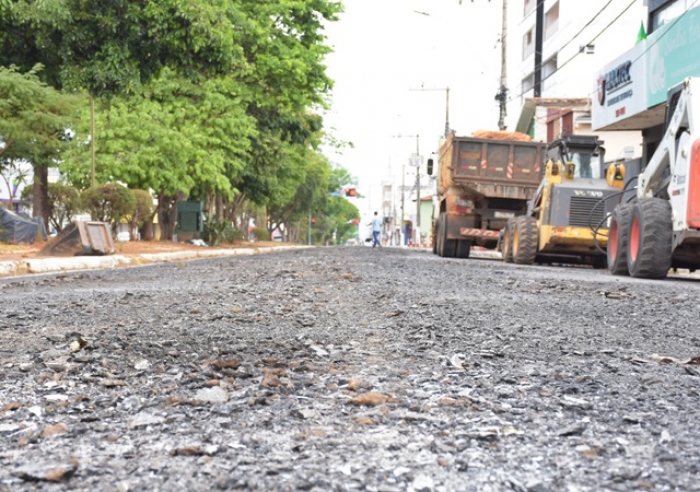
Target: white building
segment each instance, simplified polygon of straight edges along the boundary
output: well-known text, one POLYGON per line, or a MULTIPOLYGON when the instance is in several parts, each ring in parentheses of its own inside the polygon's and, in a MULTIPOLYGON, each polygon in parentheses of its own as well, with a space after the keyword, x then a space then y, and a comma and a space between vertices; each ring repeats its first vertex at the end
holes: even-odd
POLYGON ((595 77, 600 88, 598 97, 593 103, 593 128, 602 131, 624 131, 632 129, 643 132, 643 164, 647 162, 654 152, 663 136, 668 90, 681 82, 687 77, 700 77, 700 6, 696 0, 648 0, 648 33, 646 39, 635 46, 619 50, 616 57, 598 68, 595 77))
POLYGON ((509 78, 510 100, 509 114, 517 116, 517 123, 512 129, 531 134, 536 140, 551 141, 563 134, 595 134, 604 141, 608 160, 637 157, 642 155, 640 131, 614 132, 593 132, 591 124, 592 101, 596 96, 595 80, 599 68, 635 45, 642 22, 646 25, 647 11, 645 0, 626 2, 599 0, 509 0, 508 67, 514 67, 509 78), (542 50, 539 95, 535 93, 537 79, 536 62, 538 2, 542 4, 542 50))

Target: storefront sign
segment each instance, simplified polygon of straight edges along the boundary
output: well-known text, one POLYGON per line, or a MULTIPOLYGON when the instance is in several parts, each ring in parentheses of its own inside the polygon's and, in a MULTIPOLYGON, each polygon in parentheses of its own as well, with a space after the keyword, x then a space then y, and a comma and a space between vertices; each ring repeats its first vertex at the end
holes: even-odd
POLYGON ((657 29, 646 38, 646 64, 648 68, 648 79, 647 88, 648 108, 666 101, 668 89, 681 82, 688 76, 700 76, 700 7, 696 7, 657 29))
POLYGON ((592 127, 596 129, 607 126, 627 117, 631 116, 647 109, 646 100, 646 92, 644 43, 640 43, 633 48, 604 67, 598 74, 596 86, 596 95, 592 109, 592 127))

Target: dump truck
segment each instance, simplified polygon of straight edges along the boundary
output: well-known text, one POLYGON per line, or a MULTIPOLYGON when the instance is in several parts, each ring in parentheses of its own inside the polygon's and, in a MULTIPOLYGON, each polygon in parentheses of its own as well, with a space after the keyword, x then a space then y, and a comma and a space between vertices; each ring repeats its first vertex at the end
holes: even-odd
MULTIPOLYGON (((546 143, 534 142, 525 134, 514 132, 490 132, 482 131, 467 137, 450 134, 440 147, 437 172, 437 200, 434 209, 432 232, 433 253, 441 257, 468 258, 473 245, 495 250, 498 245, 500 233, 509 219, 526 213, 528 200, 533 197, 542 179, 546 149, 546 143)), ((428 159, 428 174, 432 174, 433 160, 428 159)))

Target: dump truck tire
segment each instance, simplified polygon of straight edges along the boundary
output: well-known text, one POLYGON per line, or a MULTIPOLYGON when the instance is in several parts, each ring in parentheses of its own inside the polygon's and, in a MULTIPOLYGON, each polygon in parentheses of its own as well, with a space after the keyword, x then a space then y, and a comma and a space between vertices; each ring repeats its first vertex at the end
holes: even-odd
POLYGON ((513 263, 513 253, 512 246, 513 234, 515 222, 515 216, 508 219, 503 235, 503 240, 502 253, 503 261, 507 263, 513 263))
POLYGON ((439 250, 439 256, 448 258, 452 258, 456 256, 457 244, 456 240, 447 238, 448 228, 448 217, 446 212, 442 212, 440 215, 440 223, 442 227, 441 232, 439 235, 441 244, 439 250))
POLYGON ((613 275, 629 275, 627 259, 630 225, 631 221, 632 205, 626 203, 617 205, 612 213, 607 248, 607 260, 609 272, 613 275))
POLYGON ((636 278, 651 278, 658 279, 666 277, 671 266, 672 258, 672 242, 673 238, 671 205, 667 200, 655 198, 645 198, 637 201, 632 208, 629 236, 627 262, 630 275, 636 278))
POLYGON ((444 227, 443 222, 443 213, 441 213, 438 218, 437 222, 436 233, 436 254, 440 257, 444 256, 443 230, 444 227))
POLYGON ((457 243, 456 252, 455 257, 462 259, 468 259, 470 255, 471 247, 471 241, 467 240, 458 240, 457 243))
POLYGON ((536 221, 533 217, 527 216, 521 216, 516 218, 512 242, 513 260, 516 264, 530 265, 534 263, 537 253, 538 234, 536 221))

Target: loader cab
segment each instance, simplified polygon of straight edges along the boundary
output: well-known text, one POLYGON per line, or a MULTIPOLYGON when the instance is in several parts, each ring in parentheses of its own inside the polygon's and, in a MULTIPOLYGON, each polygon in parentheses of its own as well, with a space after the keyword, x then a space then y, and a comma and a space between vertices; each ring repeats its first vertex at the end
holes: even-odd
POLYGON ((568 179, 576 179, 580 178, 599 179, 604 178, 604 163, 605 151, 602 146, 603 142, 596 136, 566 135, 548 144, 547 159, 560 166, 562 175, 568 179))

